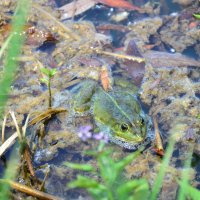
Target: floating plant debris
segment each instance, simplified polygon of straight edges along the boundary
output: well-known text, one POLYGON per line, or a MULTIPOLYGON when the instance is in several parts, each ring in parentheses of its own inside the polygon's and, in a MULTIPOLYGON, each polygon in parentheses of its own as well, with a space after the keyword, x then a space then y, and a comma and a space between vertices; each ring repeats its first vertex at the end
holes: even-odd
MULTIPOLYGON (((0 77, 5 79, 10 78, 11 73, 6 66, 7 52, 16 49, 18 41, 10 44, 11 35, 23 37, 25 42, 21 49, 20 54, 11 55, 10 62, 16 61, 19 66, 9 85, 10 91, 9 95, 2 89, 0 100, 8 97, 5 109, 5 117, 2 121, 2 133, 0 151, 0 155, 5 157, 9 167, 9 155, 12 149, 20 162, 16 165, 16 177, 9 181, 6 177, 1 179, 0 184, 5 184, 11 187, 10 194, 13 199, 28 199, 31 194, 34 198, 49 199, 91 199, 93 194, 95 199, 110 199, 110 194, 125 199, 132 198, 139 199, 160 198, 164 200, 170 199, 175 200, 182 195, 186 198, 193 198, 193 193, 199 197, 200 193, 197 189, 199 184, 199 157, 200 125, 199 121, 200 105, 200 65, 199 22, 198 18, 199 8, 199 1, 186 0, 167 1, 101 0, 74 0, 68 1, 48 0, 44 1, 34 0, 30 6, 28 17, 18 34, 11 32, 15 26, 11 25, 16 7, 16 0, 0 0, 0 77), (54 43, 54 48, 47 47, 47 51, 41 50, 47 42, 54 43), (190 194, 182 193, 182 187, 186 191, 195 191, 190 194), (123 178, 116 176, 122 172, 123 178), (8 77, 3 76, 8 71, 8 77), (12 117, 8 114, 11 109, 12 117), (188 172, 185 178, 184 171, 188 172), (89 188, 89 193, 84 189, 89 188), (84 188, 80 190, 77 186, 84 188)), ((6 174, 8 168, 0 162, 0 172, 6 174)))

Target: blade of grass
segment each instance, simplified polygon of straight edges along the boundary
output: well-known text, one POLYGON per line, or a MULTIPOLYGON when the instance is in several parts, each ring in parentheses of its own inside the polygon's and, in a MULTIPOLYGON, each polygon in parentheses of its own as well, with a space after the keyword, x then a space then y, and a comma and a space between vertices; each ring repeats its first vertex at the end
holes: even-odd
POLYGON ((164 158, 160 167, 160 169, 157 177, 154 183, 154 185, 152 189, 152 194, 151 192, 150 200, 156 200, 157 198, 157 196, 162 186, 162 184, 164 177, 166 171, 169 164, 170 160, 174 147, 175 143, 175 138, 174 140, 172 136, 171 138, 168 145, 164 158))
POLYGON ((0 147, 0 156, 2 156, 8 148, 9 148, 14 144, 17 137, 18 137, 18 133, 16 132, 8 138, 0 147))
POLYGON ((5 140, 5 130, 7 118, 8 114, 7 113, 4 117, 3 123, 2 126, 2 142, 1 140, 2 144, 3 144, 5 140))
MULTIPOLYGON (((0 51, 0 57, 2 57, 3 52, 7 49, 4 68, 3 77, 0 81, 0 92, 1 90, 0 99, 0 117, 2 116, 3 110, 7 99, 8 93, 16 72, 18 64, 16 60, 14 59, 20 54, 21 50, 24 40, 24 35, 20 34, 23 30, 24 24, 25 24, 31 0, 21 0, 17 1, 17 7, 14 15, 12 21, 12 29, 10 35, 6 41, 3 45, 0 51)), ((7 168, 4 175, 4 178, 8 180, 13 180, 15 176, 16 172, 16 169, 18 161, 18 155, 16 155, 16 151, 13 151, 7 168)), ((5 183, 1 183, 0 186, 0 199, 9 199, 9 192, 10 188, 9 184, 5 183)))
POLYGON ((188 152, 188 156, 184 164, 185 169, 182 173, 182 177, 180 186, 178 194, 178 200, 185 200, 186 198, 185 188, 187 188, 189 176, 189 171, 188 173, 191 163, 193 151, 193 148, 188 152))
POLYGON ((4 72, 2 80, 0 82, 0 89, 1 93, 0 98, 0 107, 2 110, 1 109, 0 114, 1 116, 3 112, 2 112, 6 102, 8 93, 10 89, 11 84, 14 78, 16 70, 17 70, 17 61, 13 58, 15 58, 20 54, 22 45, 23 45, 24 37, 22 34, 20 34, 23 30, 24 25, 26 22, 27 15, 29 8, 30 4, 30 0, 19 0, 18 3, 15 14, 12 21, 12 30, 10 34, 10 35, 6 41, 3 46, 5 48, 1 49, 1 55, 6 48, 7 46, 7 52, 5 60, 4 72))
POLYGON ((11 116, 16 128, 16 132, 18 133, 18 137, 19 141, 22 141, 22 137, 21 132, 16 119, 15 115, 13 111, 11 111, 9 112, 11 116))
POLYGON ((179 183, 183 188, 185 192, 186 196, 187 194, 187 199, 194 200, 199 200, 200 198, 200 191, 196 188, 192 187, 191 185, 187 184, 185 185, 181 183, 183 182, 179 182, 179 183))
MULTIPOLYGON (((9 180, 13 180, 15 177, 17 169, 18 163, 18 156, 16 152, 17 151, 13 151, 9 161, 8 164, 8 165, 5 171, 4 176, 3 178, 9 180)), ((7 183, 1 183, 0 181, 0 199, 5 199, 3 200, 10 199, 9 196, 10 185, 7 183)))

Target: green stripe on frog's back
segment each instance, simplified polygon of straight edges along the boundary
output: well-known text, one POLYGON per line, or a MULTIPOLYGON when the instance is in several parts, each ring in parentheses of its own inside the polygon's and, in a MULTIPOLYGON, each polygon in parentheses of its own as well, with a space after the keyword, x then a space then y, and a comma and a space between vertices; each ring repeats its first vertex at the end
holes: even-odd
MULTIPOLYGON (((93 111, 94 117, 96 121, 102 121, 107 122, 108 125, 111 126, 115 125, 116 121, 119 122, 127 122, 127 121, 133 125, 134 128, 135 126, 132 122, 134 121, 133 120, 130 116, 132 116, 134 117, 135 114, 133 112, 140 112, 136 109, 138 106, 138 105, 136 101, 136 98, 134 101, 137 105, 137 106, 130 108, 129 109, 131 110, 127 111, 127 110, 124 111, 125 108, 121 107, 117 101, 117 98, 112 97, 115 96, 117 93, 117 91, 113 92, 115 93, 110 92, 110 93, 105 92, 102 88, 99 88, 95 95, 93 100, 94 104, 93 107, 93 111), (131 115, 129 116, 128 114, 126 113, 128 112, 131 115), (132 113, 131 109, 134 109, 132 113)), ((120 100, 124 100, 122 99, 123 98, 135 98, 134 96, 128 93, 129 92, 122 92, 121 90, 119 95, 123 97, 120 99, 120 100)), ((122 105, 126 106, 126 105, 122 103, 122 105)), ((118 95, 117 96, 120 98, 118 95)))

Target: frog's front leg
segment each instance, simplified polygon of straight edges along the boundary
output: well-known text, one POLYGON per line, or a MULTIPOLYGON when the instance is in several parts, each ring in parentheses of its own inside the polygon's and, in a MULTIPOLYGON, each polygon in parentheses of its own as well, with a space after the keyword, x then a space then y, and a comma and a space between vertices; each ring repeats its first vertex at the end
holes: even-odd
POLYGON ((75 113, 82 114, 85 112, 90 110, 91 104, 91 99, 94 93, 95 93, 96 87, 96 82, 91 80, 87 80, 85 81, 84 81, 79 85, 77 90, 75 91, 76 93, 73 100, 73 109, 75 113))

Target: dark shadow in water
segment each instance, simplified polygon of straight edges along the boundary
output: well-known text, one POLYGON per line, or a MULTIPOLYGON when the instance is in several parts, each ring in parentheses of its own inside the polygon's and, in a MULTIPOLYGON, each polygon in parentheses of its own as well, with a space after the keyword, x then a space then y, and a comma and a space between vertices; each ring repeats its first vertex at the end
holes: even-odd
POLYGON ((190 46, 192 47, 189 47, 182 52, 182 54, 186 55, 186 56, 196 59, 200 58, 199 57, 194 48, 194 46, 190 46))
POLYGON ((43 44, 36 48, 37 51, 40 51, 45 52, 51 54, 54 50, 56 47, 56 43, 53 41, 45 41, 43 44))

